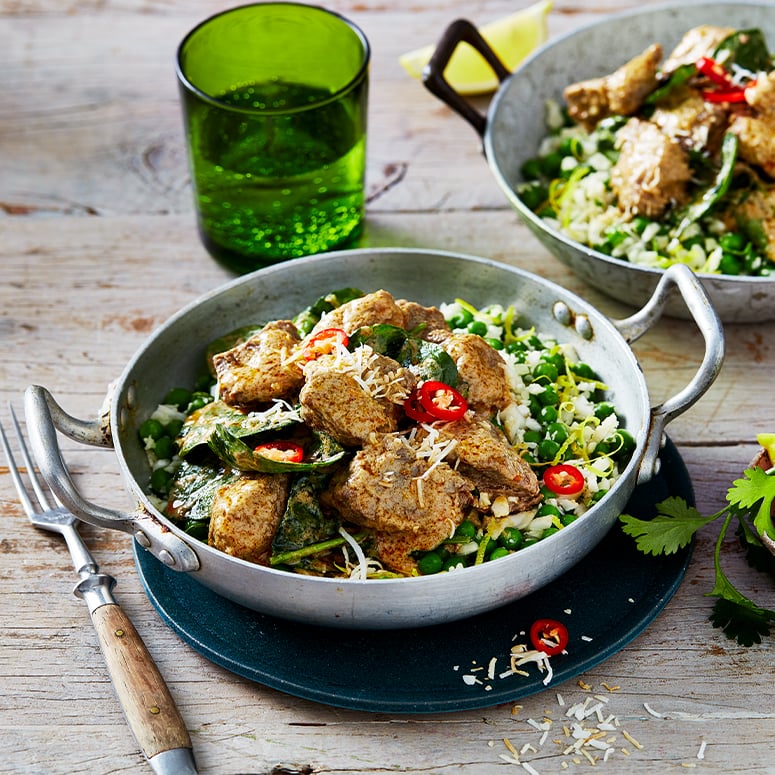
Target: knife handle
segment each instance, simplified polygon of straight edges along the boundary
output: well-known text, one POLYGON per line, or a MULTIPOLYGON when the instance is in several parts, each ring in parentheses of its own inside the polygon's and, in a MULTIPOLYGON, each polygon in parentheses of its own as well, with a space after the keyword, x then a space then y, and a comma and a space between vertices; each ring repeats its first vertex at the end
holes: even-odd
MULTIPOLYGON (((163 772, 153 761, 157 755, 176 749, 193 749, 189 734, 164 680, 140 636, 129 618, 117 603, 106 603, 91 611, 92 620, 98 634, 101 648, 114 686, 130 727, 143 752, 156 772, 163 772)), ((192 754, 189 772, 196 773, 192 754)), ((179 756, 177 774, 182 772, 179 756)))

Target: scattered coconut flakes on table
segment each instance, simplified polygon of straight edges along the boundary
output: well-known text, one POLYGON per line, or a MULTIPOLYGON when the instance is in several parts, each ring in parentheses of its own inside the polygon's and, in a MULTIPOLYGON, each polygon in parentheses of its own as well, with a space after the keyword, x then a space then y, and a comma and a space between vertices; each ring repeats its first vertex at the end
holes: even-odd
MULTIPOLYGON (((613 694, 620 690, 620 686, 602 682, 596 694, 593 686, 579 679, 577 684, 585 695, 572 701, 559 693, 555 695, 562 718, 558 721, 553 720, 551 710, 545 710, 542 718, 516 718, 523 705, 512 705, 511 715, 515 723, 524 725, 534 738, 517 745, 513 735, 503 738, 503 743, 508 753, 498 753, 501 760, 520 766, 531 775, 541 775, 535 758, 535 766, 525 758, 546 756, 547 746, 556 746, 561 757, 560 766, 565 771, 572 765, 599 766, 629 756, 646 748, 635 737, 622 727, 619 719, 610 709, 613 694)), ((698 759, 704 758, 705 745, 703 741, 697 754, 698 759)))

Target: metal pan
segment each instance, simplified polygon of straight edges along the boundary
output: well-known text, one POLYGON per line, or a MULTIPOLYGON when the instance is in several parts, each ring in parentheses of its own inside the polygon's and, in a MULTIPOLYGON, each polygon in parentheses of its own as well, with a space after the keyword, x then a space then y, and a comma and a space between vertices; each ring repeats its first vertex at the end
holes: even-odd
MULTIPOLYGON (((536 155, 542 139, 547 135, 545 102, 551 98, 562 104, 562 91, 568 84, 609 73, 656 41, 663 45, 666 55, 689 29, 705 24, 742 29, 760 27, 771 45, 775 38, 775 18, 772 3, 742 3, 687 2, 639 9, 612 15, 551 40, 523 62, 513 74, 508 71, 474 27, 464 19, 452 23, 444 33, 424 75, 425 86, 472 125, 481 138, 488 166, 511 206, 546 249, 589 284, 616 299, 639 306, 647 302, 665 271, 629 263, 586 247, 552 229, 523 203, 514 190, 523 181, 522 164, 536 155), (444 78, 444 70, 458 44, 471 44, 489 63, 502 83, 484 115, 457 93, 444 78)), ((750 277, 710 274, 698 275, 721 320, 725 322, 759 322, 775 318, 775 277, 750 277)), ((686 308, 676 301, 669 303, 665 314, 687 318, 686 308)))
POLYGON ((416 627, 465 618, 521 598, 556 578, 590 551, 611 528, 637 483, 649 480, 655 472, 666 425, 693 404, 710 386, 723 362, 724 342, 721 324, 695 276, 683 266, 665 273, 651 301, 639 312, 625 320, 611 321, 582 299, 552 283, 521 270, 484 259, 459 254, 401 249, 373 249, 336 252, 277 265, 234 281, 194 302, 162 325, 133 358, 115 384, 105 416, 87 422, 70 417, 43 386, 28 387, 25 404, 31 442, 44 476, 63 503, 87 523, 126 531, 164 563, 191 576, 213 591, 257 611, 302 622, 360 629, 416 627), (412 578, 364 581, 328 579, 297 575, 235 559, 187 535, 155 509, 145 491, 150 469, 137 438, 138 428, 172 386, 192 384, 201 372, 206 344, 222 334, 245 324, 291 316, 327 291, 348 286, 368 292, 384 288, 395 296, 430 305, 462 297, 474 305, 512 304, 542 333, 572 344, 610 387, 611 397, 636 441, 636 453, 609 494, 581 518, 552 536, 503 559, 450 573, 412 578), (657 406, 651 406, 645 379, 629 344, 655 324, 672 292, 679 291, 706 340, 698 372, 681 391, 657 406), (57 429, 75 440, 114 448, 135 510, 120 513, 83 500, 63 467, 57 444, 57 429))

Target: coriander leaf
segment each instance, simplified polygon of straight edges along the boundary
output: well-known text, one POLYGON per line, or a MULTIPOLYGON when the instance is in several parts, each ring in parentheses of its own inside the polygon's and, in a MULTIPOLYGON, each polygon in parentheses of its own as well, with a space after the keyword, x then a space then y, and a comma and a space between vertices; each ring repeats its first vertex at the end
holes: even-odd
POLYGON ((754 525, 760 535, 766 534, 771 538, 775 539, 775 527, 772 520, 772 510, 775 499, 775 476, 770 476, 760 468, 749 468, 744 473, 745 478, 734 481, 727 494, 727 499, 730 504, 746 511, 752 511, 761 500, 758 511, 754 518, 754 525))
POLYGON ((699 529, 713 521, 723 512, 704 518, 697 509, 688 505, 684 499, 677 497, 670 497, 657 504, 657 514, 652 520, 642 520, 626 514, 620 516, 624 532, 636 539, 637 548, 644 553, 654 555, 675 553, 688 544, 699 529))
POLYGON ((775 612, 768 611, 749 603, 748 605, 731 601, 725 598, 720 598, 715 603, 710 618, 713 625, 721 629, 731 639, 736 639, 740 645, 745 646, 761 643, 762 637, 771 634, 771 622, 775 620, 775 612))
POLYGON ((735 588, 721 569, 720 558, 722 544, 733 517, 730 511, 725 519, 716 542, 714 555, 715 581, 713 589, 708 595, 719 597, 710 618, 715 627, 719 627, 731 638, 735 638, 742 645, 748 646, 761 642, 761 636, 769 634, 770 630, 769 622, 775 621, 775 612, 759 607, 735 588))

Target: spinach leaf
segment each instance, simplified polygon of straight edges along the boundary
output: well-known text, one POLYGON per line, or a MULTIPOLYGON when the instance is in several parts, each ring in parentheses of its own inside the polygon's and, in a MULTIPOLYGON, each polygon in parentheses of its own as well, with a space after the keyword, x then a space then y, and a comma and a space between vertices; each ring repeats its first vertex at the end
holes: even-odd
POLYGON ((449 354, 438 344, 413 336, 402 328, 387 324, 379 324, 372 326, 364 327, 355 331, 350 338, 348 347, 351 351, 364 344, 370 346, 374 351, 391 358, 414 373, 420 380, 438 380, 455 388, 458 384, 458 374, 456 364, 449 354))
POLYGON ((327 468, 341 460, 346 453, 343 447, 331 437, 323 433, 313 433, 312 440, 305 450, 304 461, 297 463, 271 459, 257 453, 248 445, 222 425, 216 425, 208 441, 209 447, 226 465, 241 471, 252 471, 264 473, 296 472, 327 468))
POLYGON ((713 58, 722 64, 726 70, 730 72, 730 64, 735 64, 754 73, 761 71, 767 72, 772 69, 772 59, 768 49, 765 37, 758 27, 745 30, 737 30, 726 38, 718 45, 713 53, 713 58))
POLYGON ((339 307, 344 303, 363 296, 363 292, 354 288, 343 288, 320 297, 313 303, 295 316, 292 321, 302 337, 308 334, 320 320, 323 314, 339 307))
POLYGON ((185 530, 201 540, 206 540, 213 499, 217 490, 223 485, 235 480, 239 474, 233 471, 226 471, 222 468, 191 463, 187 461, 182 461, 171 487, 166 514, 175 522, 183 525, 185 530))
POLYGON ((295 409, 286 408, 284 404, 278 403, 269 409, 262 412, 242 412, 221 401, 215 400, 189 416, 185 422, 179 438, 180 456, 184 458, 197 446, 208 444, 217 427, 222 426, 232 435, 238 438, 281 429, 301 422, 301 417, 295 409))
POLYGON ((684 211, 677 229, 678 235, 682 232, 691 224, 699 220, 710 212, 726 194, 733 176, 734 169, 737 158, 738 139, 735 134, 728 132, 723 139, 721 154, 721 165, 718 171, 714 182, 703 194, 700 199, 689 205, 684 211))
POLYGON ((273 539, 272 550, 274 554, 296 550, 308 545, 319 542, 336 534, 337 520, 326 516, 320 505, 319 496, 329 480, 327 475, 315 472, 299 475, 292 484, 285 511, 273 539))
POLYGON ((696 66, 692 63, 688 63, 680 66, 670 74, 666 81, 661 84, 645 98, 644 104, 649 105, 653 105, 670 96, 674 91, 682 86, 691 78, 695 75, 697 71, 696 66))

